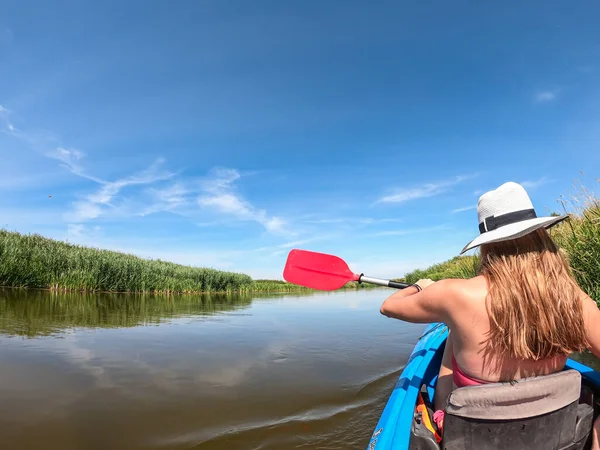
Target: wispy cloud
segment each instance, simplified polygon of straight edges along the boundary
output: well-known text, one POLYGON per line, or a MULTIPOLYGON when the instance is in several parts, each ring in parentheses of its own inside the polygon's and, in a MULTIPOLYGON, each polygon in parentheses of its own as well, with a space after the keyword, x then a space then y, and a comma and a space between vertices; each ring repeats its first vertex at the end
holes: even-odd
MULTIPOLYGON (((60 138, 48 132, 34 132, 29 130, 23 131, 16 128, 11 120, 12 112, 0 104, 0 131, 24 142, 39 154, 53 160, 58 161, 60 166, 76 176, 92 181, 101 186, 93 193, 81 196, 78 200, 72 202, 72 209, 62 216, 69 222, 78 223, 98 218, 112 208, 116 209, 114 200, 123 189, 132 186, 150 185, 173 178, 177 174, 162 168, 165 162, 164 158, 159 158, 143 171, 110 182, 93 174, 85 167, 86 154, 82 151, 56 144, 60 142, 60 138)), ((141 202, 139 194, 135 200, 122 201, 124 206, 118 213, 126 216, 143 215, 160 211, 171 211, 185 202, 184 196, 189 192, 182 184, 176 183, 166 188, 148 189, 146 197, 141 202)))
POLYGON ((61 166, 77 176, 83 177, 101 183, 101 180, 85 173, 81 164, 82 160, 85 156, 83 152, 73 149, 68 149, 61 146, 57 146, 51 150, 47 148, 53 146, 59 140, 51 133, 44 133, 40 132, 24 131, 17 128, 12 121, 11 117, 14 113, 2 105, 0 105, 0 131, 13 137, 27 144, 45 157, 59 161, 61 166))
MULTIPOLYGON (((80 222, 97 218, 107 210, 107 207, 115 207, 112 203, 113 199, 121 190, 129 186, 140 185, 146 185, 171 178, 174 174, 161 168, 164 162, 163 158, 159 158, 151 165, 146 169, 136 174, 111 182, 102 180, 87 176, 85 177, 92 179, 101 185, 100 189, 93 193, 85 196, 80 200, 73 203, 74 210, 67 214, 67 220, 74 222, 80 222)), ((78 161, 81 158, 67 151, 66 153, 62 153, 68 167, 71 167, 74 158, 78 161)))
POLYGON ((402 222, 402 219, 398 218, 383 218, 379 219, 366 217, 341 217, 339 218, 328 218, 322 219, 306 220, 306 223, 317 224, 342 224, 346 223, 351 224, 357 224, 372 225, 377 224, 398 222, 402 222))
POLYGON ((331 240, 334 236, 327 234, 322 234, 317 237, 314 237, 286 242, 278 245, 261 247, 252 250, 250 251, 256 253, 267 252, 271 252, 269 256, 278 256, 287 253, 290 249, 303 247, 307 244, 319 241, 326 241, 331 240))
POLYGON ((52 155, 53 152, 47 153, 47 149, 54 147, 56 148, 60 146, 58 137, 51 132, 39 130, 24 130, 15 125, 14 119, 15 115, 14 112, 2 105, 0 105, 0 132, 13 137, 25 143, 31 148, 47 157, 52 155))
POLYGON ((532 190, 537 188, 543 185, 553 182, 554 180, 546 176, 544 176, 536 180, 528 180, 520 182, 521 185, 526 189, 532 190))
POLYGON ((128 186, 135 185, 145 185, 153 183, 157 181, 170 179, 174 174, 168 171, 161 170, 161 167, 164 163, 164 159, 159 158, 145 170, 136 174, 111 182, 102 182, 102 188, 97 192, 89 196, 89 200, 92 202, 102 204, 109 204, 113 197, 122 189, 128 186))
POLYGON ((75 243, 82 245, 90 245, 97 246, 104 238, 101 227, 97 225, 94 226, 81 223, 69 223, 67 225, 66 240, 75 243))
POLYGON ((452 210, 452 214, 454 214, 467 211, 476 209, 476 205, 470 205, 472 206, 468 206, 459 208, 452 210))
POLYGON ((543 103, 552 102, 556 100, 558 98, 559 90, 543 90, 545 91, 540 91, 534 94, 534 100, 539 103, 543 103))
POLYGON ((88 201, 83 200, 72 202, 73 210, 65 214, 64 218, 68 221, 81 222, 98 218, 103 212, 103 208, 99 205, 95 203, 88 201))
MULTIPOLYGON (((146 191, 150 196, 152 200, 151 204, 143 208, 139 215, 144 216, 153 213, 167 211, 172 212, 176 210, 176 209, 189 203, 189 195, 192 191, 181 182, 175 182, 175 183, 164 188, 150 188, 146 191)), ((214 221, 211 225, 215 225, 214 221)))
POLYGON ((442 224, 437 226, 418 228, 408 229, 404 229, 392 230, 384 231, 373 234, 373 236, 399 236, 426 232, 451 229, 448 224, 442 224))
POLYGON ((13 124, 11 120, 12 112, 0 105, 0 130, 27 143, 41 155, 59 162, 60 166, 76 176, 90 180, 100 186, 96 191, 81 196, 71 204, 72 208, 63 217, 67 222, 76 224, 96 219, 110 211, 122 216, 141 216, 164 211, 173 212, 183 206, 188 206, 190 217, 197 220, 198 211, 193 212, 191 206, 198 205, 216 210, 239 221, 253 221, 262 225, 268 232, 276 234, 290 234, 286 221, 281 217, 270 215, 263 209, 257 208, 237 192, 235 184, 241 176, 237 170, 224 168, 214 170, 210 176, 202 180, 194 179, 185 181, 177 178, 170 186, 151 186, 156 183, 172 179, 176 174, 163 168, 164 159, 160 158, 143 171, 111 181, 98 177, 86 169, 86 156, 83 151, 55 144, 61 140, 54 136, 20 131, 13 124), (144 191, 136 191, 136 195, 128 198, 120 195, 125 188, 142 185, 150 186, 144 191))
POLYGON ((477 175, 460 175, 462 176, 457 176, 453 179, 434 183, 429 183, 419 186, 397 190, 392 194, 380 198, 376 203, 402 203, 417 199, 430 197, 438 195, 447 191, 452 187, 464 181, 472 178, 477 175))
POLYGON ((207 227, 211 227, 215 226, 222 225, 226 222, 224 221, 217 220, 213 221, 197 222, 196 221, 196 226, 203 228, 207 227))
POLYGON ((86 156, 83 152, 73 149, 68 149, 60 147, 54 150, 54 151, 46 153, 46 157, 57 160, 61 162, 61 166, 73 173, 80 176, 85 176, 83 169, 81 165, 81 160, 86 156))
POLYGON ((11 111, 2 105, 0 103, 0 132, 13 135, 15 132, 15 128, 10 119, 11 111))
POLYGON ((85 225, 81 224, 68 224, 67 227, 67 234, 68 238, 73 238, 77 239, 82 237, 85 229, 85 225))
POLYGON ((298 240, 284 243, 277 246, 277 248, 282 249, 287 249, 296 247, 301 246, 314 241, 316 239, 304 239, 302 240, 298 240))
POLYGON ((220 168, 213 170, 212 176, 202 182, 204 193, 197 200, 200 206, 214 209, 221 213, 229 215, 243 221, 255 221, 262 225, 268 232, 275 233, 286 233, 286 223, 282 218, 274 216, 269 216, 264 209, 258 209, 236 192, 234 184, 241 176, 239 172, 234 169, 220 168))

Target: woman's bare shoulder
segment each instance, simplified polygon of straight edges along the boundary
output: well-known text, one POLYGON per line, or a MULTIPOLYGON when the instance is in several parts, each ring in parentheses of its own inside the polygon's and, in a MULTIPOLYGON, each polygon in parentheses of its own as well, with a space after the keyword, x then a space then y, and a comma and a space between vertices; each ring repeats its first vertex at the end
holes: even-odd
POLYGON ((488 291, 487 282, 483 276, 478 276, 468 279, 448 279, 442 280, 437 283, 442 283, 439 287, 444 289, 447 293, 447 303, 448 307, 447 312, 450 323, 458 330, 466 328, 471 329, 473 324, 479 322, 485 312, 485 300, 488 291))
POLYGON ((439 289, 445 291, 449 294, 458 299, 486 298, 488 288, 486 278, 480 275, 468 279, 450 278, 438 281, 437 284, 439 289))

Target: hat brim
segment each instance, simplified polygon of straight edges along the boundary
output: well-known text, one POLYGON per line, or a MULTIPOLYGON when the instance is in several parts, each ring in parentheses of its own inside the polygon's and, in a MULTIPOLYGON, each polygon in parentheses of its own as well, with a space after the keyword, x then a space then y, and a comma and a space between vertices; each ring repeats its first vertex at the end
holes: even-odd
POLYGON ((518 238, 530 233, 542 227, 549 228, 568 218, 568 215, 553 217, 544 217, 531 219, 507 225, 497 229, 483 233, 467 244, 460 253, 461 254, 483 244, 504 241, 518 238))

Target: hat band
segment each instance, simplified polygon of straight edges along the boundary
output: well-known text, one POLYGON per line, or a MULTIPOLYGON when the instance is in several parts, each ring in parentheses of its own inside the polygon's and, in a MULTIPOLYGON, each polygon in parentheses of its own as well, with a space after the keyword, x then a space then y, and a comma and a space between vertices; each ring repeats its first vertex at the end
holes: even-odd
POLYGON ((479 230, 481 234, 497 229, 503 226, 531 219, 537 218, 537 216, 534 209, 528 209, 526 210, 520 210, 498 216, 492 216, 485 218, 483 222, 479 224, 479 230))

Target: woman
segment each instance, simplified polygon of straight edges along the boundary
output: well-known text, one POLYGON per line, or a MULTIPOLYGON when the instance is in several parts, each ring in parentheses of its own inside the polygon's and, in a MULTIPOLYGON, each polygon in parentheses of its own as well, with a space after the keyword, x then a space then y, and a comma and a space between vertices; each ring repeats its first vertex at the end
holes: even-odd
MULTIPOLYGON (((522 185, 509 182, 481 196, 477 206, 480 235, 464 247, 461 253, 480 246, 480 274, 471 279, 419 280, 415 286, 394 293, 381 305, 381 313, 387 316, 415 323, 445 322, 450 331, 444 353, 434 400, 436 411, 434 417, 439 429, 443 431, 443 416, 447 398, 454 387, 513 380, 521 378, 548 374, 562 370, 569 355, 588 348, 600 358, 600 311, 594 301, 579 288, 563 255, 557 248, 546 230, 569 216, 537 217, 530 199, 522 185)), ((600 419, 594 425, 593 450, 599 450, 600 419)))

